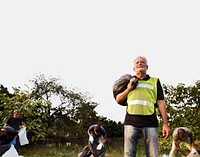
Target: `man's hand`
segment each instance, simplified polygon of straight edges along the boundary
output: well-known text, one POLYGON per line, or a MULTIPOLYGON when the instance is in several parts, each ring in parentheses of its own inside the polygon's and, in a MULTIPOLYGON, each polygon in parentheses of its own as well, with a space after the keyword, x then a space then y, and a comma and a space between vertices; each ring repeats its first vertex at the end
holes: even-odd
POLYGON ((13 145, 15 146, 16 144, 16 140, 15 142, 14 140, 10 142, 10 146, 13 145))
POLYGON ((89 137, 89 141, 92 145, 94 140, 94 139, 92 135, 90 135, 89 137))
POLYGON ((96 148, 97 150, 101 150, 103 146, 103 144, 101 142, 96 148))
POLYGON ((136 88, 138 81, 139 80, 135 77, 134 77, 130 79, 128 86, 128 88, 132 89, 131 90, 136 88))
POLYGON ((168 125, 169 124, 163 124, 163 127, 162 132, 165 140, 166 139, 170 136, 170 129, 168 125))

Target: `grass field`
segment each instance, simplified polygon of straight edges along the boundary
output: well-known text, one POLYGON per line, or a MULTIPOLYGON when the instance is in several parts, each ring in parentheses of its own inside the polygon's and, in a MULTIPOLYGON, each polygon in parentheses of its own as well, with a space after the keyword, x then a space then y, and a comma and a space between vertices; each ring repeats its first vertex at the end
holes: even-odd
MULTIPOLYGON (((78 153, 82 151, 82 150, 87 144, 88 143, 80 144, 75 144, 68 143, 64 144, 32 144, 26 145, 21 147, 19 151, 19 155, 21 155, 25 157, 77 157, 78 153)), ((114 139, 115 142, 111 141, 108 141, 105 146, 106 148, 106 157, 123 157, 123 140, 118 140, 114 139)), ((144 145, 140 144, 142 143, 138 144, 137 153, 137 157, 144 157, 146 156, 144 150, 144 145)), ((163 157, 164 154, 168 155, 170 150, 166 150, 165 152, 159 152, 159 157, 163 157)), ((178 153, 177 156, 177 157, 181 157, 178 153)), ((200 150, 200 147, 198 147, 197 150, 200 150)), ((200 142, 196 144, 199 146, 200 142)))
MULTIPOLYGON (((44 146, 46 145, 27 145, 20 148, 19 155, 21 155, 25 157, 77 157, 78 153, 81 152, 81 151, 85 145, 80 145, 76 144, 72 145, 59 145, 61 146, 50 145, 44 146)), ((106 157, 123 157, 123 143, 118 143, 120 142, 111 145, 109 144, 106 145, 106 157)), ((143 148, 141 147, 139 147, 137 153, 137 157, 145 157, 145 153, 143 148)), ((161 153, 160 152, 160 157, 162 156, 162 154, 166 154, 163 152, 161 153)))
MULTIPOLYGON (((77 157, 78 153, 81 152, 85 145, 81 145, 75 144, 70 146, 62 145, 61 146, 49 145, 47 146, 43 145, 39 144, 41 145, 28 145, 21 147, 19 151, 19 155, 23 155, 25 157, 77 157)), ((114 148, 110 147, 112 146, 106 145, 106 156, 109 157, 122 157, 123 155, 123 147, 122 145, 114 148)))

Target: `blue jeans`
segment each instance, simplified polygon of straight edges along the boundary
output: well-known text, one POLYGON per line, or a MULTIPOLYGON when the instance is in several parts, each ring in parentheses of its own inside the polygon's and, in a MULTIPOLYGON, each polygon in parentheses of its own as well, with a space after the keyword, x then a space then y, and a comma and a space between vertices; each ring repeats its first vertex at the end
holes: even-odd
POLYGON ((143 136, 145 146, 146 156, 147 157, 158 157, 158 128, 156 127, 145 127, 141 128, 135 127, 131 125, 125 125, 124 128, 124 157, 135 157, 136 155, 138 140, 141 131, 143 136))

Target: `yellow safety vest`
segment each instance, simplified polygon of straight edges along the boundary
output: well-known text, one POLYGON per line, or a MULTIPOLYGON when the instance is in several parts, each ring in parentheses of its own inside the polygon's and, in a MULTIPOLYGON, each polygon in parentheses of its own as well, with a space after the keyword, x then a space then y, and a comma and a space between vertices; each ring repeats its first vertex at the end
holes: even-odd
POLYGON ((139 80, 136 88, 129 93, 127 97, 127 105, 128 103, 127 110, 128 114, 135 115, 151 115, 154 113, 155 109, 154 104, 156 103, 157 99, 157 82, 158 78, 151 77, 149 80, 139 80))

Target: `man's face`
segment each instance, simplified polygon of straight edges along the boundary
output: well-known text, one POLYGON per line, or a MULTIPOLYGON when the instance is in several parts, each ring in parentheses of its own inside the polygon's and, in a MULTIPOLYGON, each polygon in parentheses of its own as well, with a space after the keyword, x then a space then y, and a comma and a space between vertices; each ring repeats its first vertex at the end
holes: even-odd
POLYGON ((134 62, 134 68, 133 68, 136 73, 141 72, 142 73, 146 73, 147 69, 148 69, 148 65, 147 65, 145 60, 142 58, 137 58, 134 62))
POLYGON ((14 112, 13 114, 14 118, 19 118, 20 116, 20 112, 14 112))

